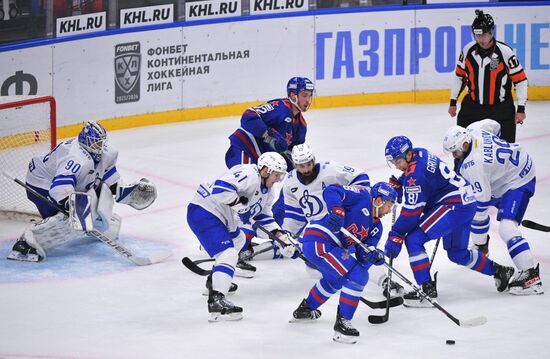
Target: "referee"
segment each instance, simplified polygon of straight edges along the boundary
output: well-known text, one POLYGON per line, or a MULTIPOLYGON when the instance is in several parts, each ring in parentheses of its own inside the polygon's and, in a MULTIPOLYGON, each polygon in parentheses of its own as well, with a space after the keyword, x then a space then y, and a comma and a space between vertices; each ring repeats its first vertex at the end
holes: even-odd
POLYGON ((492 17, 481 10, 475 10, 476 16, 472 24, 472 31, 476 40, 467 44, 462 51, 458 60, 455 74, 456 76, 451 89, 451 98, 448 113, 454 118, 457 113, 457 99, 461 91, 466 88, 468 93, 463 99, 457 120, 457 125, 466 127, 472 123, 488 118, 496 120, 501 126, 501 138, 511 143, 516 142, 516 124, 522 124, 526 118, 525 111, 528 85, 526 75, 516 56, 514 50, 504 43, 496 40, 494 36, 494 21, 492 17), (514 105, 511 89, 514 84, 518 104, 517 111, 514 105))

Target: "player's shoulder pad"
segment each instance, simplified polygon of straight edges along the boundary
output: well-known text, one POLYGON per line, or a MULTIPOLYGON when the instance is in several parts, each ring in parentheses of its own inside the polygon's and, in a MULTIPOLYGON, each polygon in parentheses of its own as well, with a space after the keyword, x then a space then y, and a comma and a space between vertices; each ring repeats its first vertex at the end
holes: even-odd
POLYGON ((84 149, 76 139, 72 139, 64 142, 70 146, 69 152, 69 156, 73 157, 77 160, 74 162, 77 162, 83 165, 86 163, 91 163, 93 167, 93 159, 89 153, 89 152, 84 149))
POLYGON ((102 157, 102 161, 105 161, 105 163, 114 164, 112 165, 116 164, 119 152, 117 148, 112 145, 108 143, 106 143, 103 150, 102 157))
POLYGON ((286 176, 287 180, 294 178, 297 176, 297 171, 298 170, 294 169, 290 171, 289 171, 286 176))

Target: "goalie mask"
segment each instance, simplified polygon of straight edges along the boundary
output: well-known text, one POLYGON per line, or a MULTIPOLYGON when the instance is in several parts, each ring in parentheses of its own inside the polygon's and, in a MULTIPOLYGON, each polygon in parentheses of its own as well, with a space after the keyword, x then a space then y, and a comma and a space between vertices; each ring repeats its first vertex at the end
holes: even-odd
POLYGON ((107 140, 107 134, 105 129, 98 123, 93 121, 89 121, 84 124, 83 128, 78 136, 78 140, 81 146, 92 156, 93 160, 97 163, 101 160, 101 155, 103 152, 104 146, 107 140))

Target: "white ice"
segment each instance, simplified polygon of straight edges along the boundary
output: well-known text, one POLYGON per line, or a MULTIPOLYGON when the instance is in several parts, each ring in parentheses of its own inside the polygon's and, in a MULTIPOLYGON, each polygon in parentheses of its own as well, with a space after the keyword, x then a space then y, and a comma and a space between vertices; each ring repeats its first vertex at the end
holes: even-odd
MULTIPOLYGON (((206 300, 202 295, 205 279, 190 272, 181 265, 181 257, 206 258, 186 222, 186 207, 199 182, 214 179, 225 171, 224 156, 228 143, 227 136, 238 126, 239 117, 224 118, 110 132, 111 143, 120 149, 119 170, 127 181, 147 177, 157 184, 160 196, 151 207, 141 212, 119 204, 115 210, 123 216, 121 242, 142 255, 169 248, 174 255, 162 263, 145 267, 136 267, 102 243, 87 239, 52 251, 47 261, 39 264, 8 261, 4 259, 15 239, 21 234, 25 223, 0 221, 0 358, 76 358, 97 359, 126 358, 384 358, 550 358, 550 346, 547 341, 550 328, 550 234, 522 229, 541 268, 541 276, 548 293, 539 296, 517 297, 496 292, 493 279, 451 263, 440 246, 432 270, 439 272, 439 303, 457 318, 466 319, 484 315, 489 323, 475 328, 460 328, 436 309, 391 308, 389 322, 379 325, 368 324, 368 314, 384 314, 360 304, 352 322, 362 335, 357 345, 340 344, 331 341, 338 295, 321 307, 323 315, 318 322, 306 325, 287 323, 293 312, 315 281, 306 273, 300 260, 255 261, 258 271, 254 279, 236 279, 240 289, 230 299, 244 308, 244 320, 237 322, 208 323, 206 300), (445 345, 447 338, 456 340, 455 346, 445 345)), ((409 136, 417 147, 426 147, 440 156, 442 135, 454 122, 446 113, 447 105, 439 104, 359 107, 347 109, 312 110, 306 114, 309 140, 319 161, 329 159, 363 168, 376 180, 387 179, 391 173, 385 162, 383 148, 390 137, 401 134, 409 136)), ((550 199, 550 128, 549 124, 550 102, 530 101, 526 123, 518 128, 518 139, 534 158, 537 172, 537 191, 524 217, 549 225, 547 206, 550 199)), ((501 264, 513 264, 493 220, 491 230, 491 257, 501 264)), ((411 280, 413 278, 404 250, 394 265, 411 280)), ((363 296, 373 300, 382 300, 379 287, 369 284, 363 296)))

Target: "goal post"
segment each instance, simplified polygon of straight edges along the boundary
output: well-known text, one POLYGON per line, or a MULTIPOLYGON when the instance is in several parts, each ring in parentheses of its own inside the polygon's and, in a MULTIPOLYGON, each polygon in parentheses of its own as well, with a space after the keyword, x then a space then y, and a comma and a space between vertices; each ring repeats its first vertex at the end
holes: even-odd
MULTIPOLYGON (((25 182, 26 174, 29 162, 34 156, 43 155, 56 146, 56 103, 54 98, 50 96, 32 97, 10 96, 0 97, 0 167, 10 175, 25 182)), ((38 212, 33 203, 27 199, 25 190, 14 182, 0 174, 0 216, 4 217, 31 216, 38 216, 38 212)))

